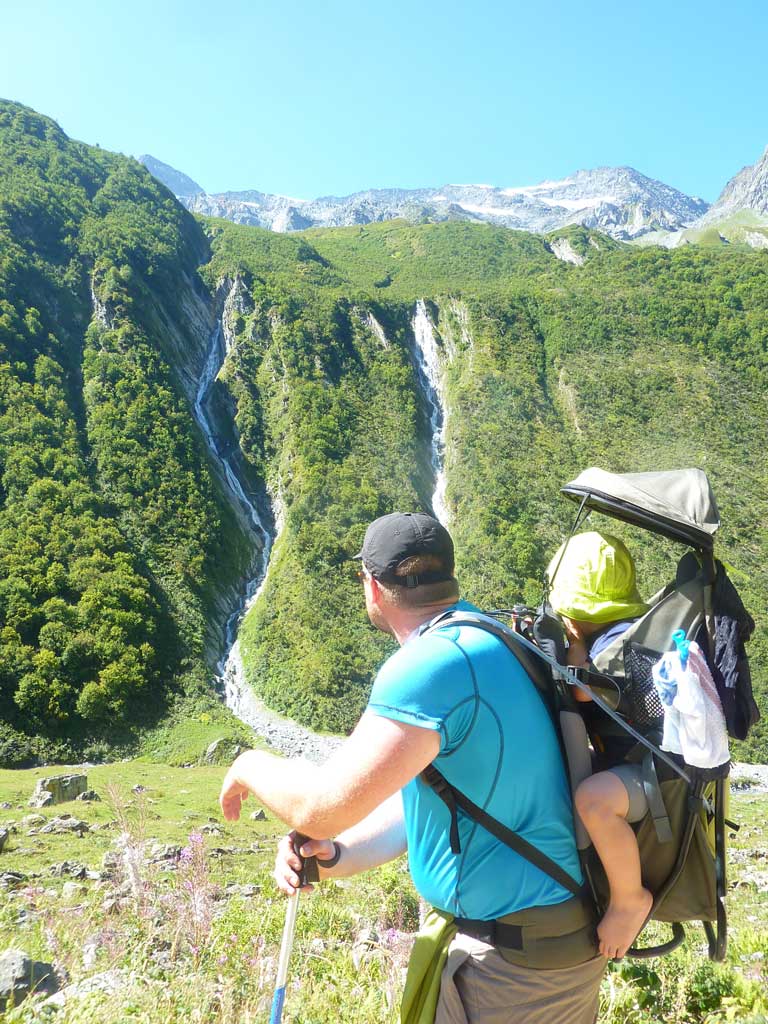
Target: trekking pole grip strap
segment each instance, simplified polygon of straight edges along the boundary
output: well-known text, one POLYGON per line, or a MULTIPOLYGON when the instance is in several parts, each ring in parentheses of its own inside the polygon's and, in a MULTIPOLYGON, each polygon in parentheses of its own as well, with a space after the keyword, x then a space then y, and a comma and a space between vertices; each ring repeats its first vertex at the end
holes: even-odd
POLYGON ((333 843, 334 849, 334 853, 330 858, 322 859, 316 856, 313 859, 315 860, 316 864, 325 869, 333 868, 338 862, 341 856, 341 847, 334 839, 333 843))

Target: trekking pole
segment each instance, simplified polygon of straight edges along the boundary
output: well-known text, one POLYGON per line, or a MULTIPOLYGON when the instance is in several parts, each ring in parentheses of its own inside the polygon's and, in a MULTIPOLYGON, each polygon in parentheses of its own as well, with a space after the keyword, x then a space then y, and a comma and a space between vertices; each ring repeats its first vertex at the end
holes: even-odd
MULTIPOLYGON (((299 886, 296 891, 288 900, 279 956, 276 984, 269 1020, 269 1024, 280 1024, 285 996, 289 960, 293 944, 300 889, 307 883, 307 864, 314 858, 302 858, 302 867, 299 873, 299 886)), ((293 839, 294 851, 300 856, 299 850, 308 837, 294 832, 293 839)))

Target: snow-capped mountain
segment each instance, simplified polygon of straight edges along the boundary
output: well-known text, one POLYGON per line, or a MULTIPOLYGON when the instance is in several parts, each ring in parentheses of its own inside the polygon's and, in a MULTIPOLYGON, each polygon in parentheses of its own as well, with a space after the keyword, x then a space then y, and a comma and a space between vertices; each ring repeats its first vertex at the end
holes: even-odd
POLYGON ((460 219, 488 222, 516 229, 545 233, 573 223, 597 228, 621 240, 632 240, 650 233, 680 231, 702 215, 709 206, 703 200, 688 196, 629 167, 605 168, 577 172, 566 179, 517 188, 500 188, 489 185, 445 185, 439 188, 405 189, 373 189, 342 197, 328 196, 309 200, 251 191, 210 194, 177 191, 177 179, 165 173, 166 166, 151 158, 141 158, 151 171, 172 190, 191 211, 283 232, 321 226, 345 226, 401 218, 412 221, 460 219))

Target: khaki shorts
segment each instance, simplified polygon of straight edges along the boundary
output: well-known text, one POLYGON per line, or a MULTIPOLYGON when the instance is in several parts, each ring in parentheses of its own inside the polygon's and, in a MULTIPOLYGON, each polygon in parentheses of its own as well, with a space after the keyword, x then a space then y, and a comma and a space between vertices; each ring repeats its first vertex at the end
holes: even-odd
POLYGON ((594 1024, 597 1016, 600 983, 608 961, 601 955, 577 966, 552 970, 540 970, 508 963, 495 948, 465 935, 458 934, 450 945, 447 961, 441 976, 441 988, 434 1024, 594 1024))

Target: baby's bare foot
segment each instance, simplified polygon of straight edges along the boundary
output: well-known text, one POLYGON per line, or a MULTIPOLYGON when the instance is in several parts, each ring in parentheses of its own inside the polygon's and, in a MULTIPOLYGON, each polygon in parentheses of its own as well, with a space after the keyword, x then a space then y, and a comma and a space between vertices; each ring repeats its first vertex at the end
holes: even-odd
POLYGON ((651 892, 643 888, 638 891, 637 895, 617 901, 612 899, 606 912, 598 926, 599 950, 602 955, 608 958, 622 958, 642 928, 652 907, 653 899, 651 892))

